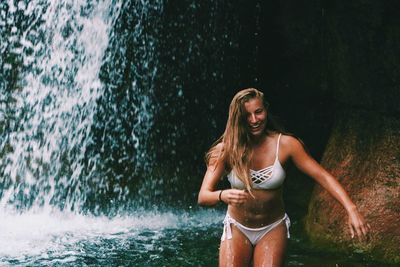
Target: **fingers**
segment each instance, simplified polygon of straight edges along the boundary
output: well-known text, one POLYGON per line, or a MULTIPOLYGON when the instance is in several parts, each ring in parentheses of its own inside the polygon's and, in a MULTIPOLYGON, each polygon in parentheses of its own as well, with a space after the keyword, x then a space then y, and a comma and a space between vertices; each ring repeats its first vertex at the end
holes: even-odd
POLYGON ((350 221, 349 222, 348 224, 351 236, 352 240, 354 237, 355 231, 354 233, 353 227, 350 221))
POLYGON ((228 204, 235 205, 239 205, 244 203, 247 201, 249 197, 249 193, 243 190, 231 189, 227 190, 226 191, 226 197, 228 204))
POLYGON ((356 226, 351 223, 349 223, 349 227, 352 240, 356 235, 359 241, 363 241, 362 240, 364 236, 362 231, 361 228, 356 226))
POLYGON ((352 223, 352 226, 353 230, 356 234, 359 241, 362 241, 363 235, 362 227, 362 223, 358 220, 356 220, 356 221, 352 223))
POLYGON ((367 236, 368 232, 369 232, 369 228, 370 228, 368 224, 363 223, 361 226, 361 229, 363 236, 367 236))
POLYGON ((362 230, 360 226, 356 227, 355 226, 356 233, 359 241, 362 241, 364 237, 362 230))
POLYGON ((357 212, 357 213, 352 216, 349 217, 349 222, 348 222, 350 230, 351 236, 353 239, 355 234, 357 235, 359 241, 361 241, 367 239, 369 231, 371 230, 371 226, 365 222, 364 217, 363 219, 362 215, 357 212))
POLYGON ((365 222, 364 218, 360 215, 359 216, 360 223, 359 228, 361 232, 363 237, 366 238, 370 229, 370 225, 365 222))

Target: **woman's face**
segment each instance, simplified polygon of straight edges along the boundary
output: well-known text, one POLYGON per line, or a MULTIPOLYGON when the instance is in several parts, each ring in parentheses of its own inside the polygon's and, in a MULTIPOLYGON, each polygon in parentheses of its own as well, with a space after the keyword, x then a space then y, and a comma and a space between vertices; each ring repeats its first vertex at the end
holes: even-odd
POLYGON ((264 106, 262 100, 259 98, 253 98, 244 103, 244 109, 245 107, 247 121, 248 129, 251 135, 255 136, 259 136, 263 134, 266 126, 267 118, 267 111, 264 106))

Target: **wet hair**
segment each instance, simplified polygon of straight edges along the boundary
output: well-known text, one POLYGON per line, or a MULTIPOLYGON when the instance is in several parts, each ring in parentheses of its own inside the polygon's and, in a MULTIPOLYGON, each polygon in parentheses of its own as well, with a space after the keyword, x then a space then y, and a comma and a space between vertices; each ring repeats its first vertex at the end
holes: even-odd
MULTIPOLYGON (((264 97, 264 94, 260 91, 254 88, 248 88, 240 91, 234 96, 230 104, 229 111, 229 115, 224 133, 212 146, 206 155, 206 164, 211 165, 218 164, 222 159, 227 164, 226 168, 234 171, 239 179, 245 184, 246 188, 250 193, 252 186, 249 168, 250 160, 252 156, 252 151, 250 146, 251 136, 248 129, 247 120, 247 113, 245 109, 245 103, 252 99, 257 98, 261 100, 266 110, 269 108, 269 104, 264 97)), ((287 133, 284 129, 268 111, 267 117, 267 121, 265 129, 265 133, 287 133)))

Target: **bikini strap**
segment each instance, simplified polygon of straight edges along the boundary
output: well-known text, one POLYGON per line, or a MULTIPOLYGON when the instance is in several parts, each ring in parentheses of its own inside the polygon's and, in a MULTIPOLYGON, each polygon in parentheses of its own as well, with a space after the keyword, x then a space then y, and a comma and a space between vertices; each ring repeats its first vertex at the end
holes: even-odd
POLYGON ((221 241, 225 240, 226 239, 232 239, 232 233, 231 224, 235 224, 236 222, 236 220, 234 219, 227 213, 225 218, 223 222, 224 225, 223 232, 221 239, 221 241))
POLYGON ((279 152, 279 147, 281 135, 281 132, 278 137, 277 145, 276 150, 276 158, 278 158, 279 152))
POLYGON ((283 219, 286 225, 287 231, 287 238, 290 238, 290 233, 289 229, 291 225, 291 222, 287 214, 285 212, 285 215, 283 219))

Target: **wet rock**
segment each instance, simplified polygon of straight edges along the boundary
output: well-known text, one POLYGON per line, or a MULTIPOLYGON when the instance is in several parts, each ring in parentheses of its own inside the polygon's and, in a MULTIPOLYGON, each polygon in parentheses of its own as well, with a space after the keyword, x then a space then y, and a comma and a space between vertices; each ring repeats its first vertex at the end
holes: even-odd
POLYGON ((371 226, 372 230, 368 241, 361 242, 351 238, 347 223, 347 215, 342 206, 331 197, 328 192, 324 190, 318 185, 314 189, 309 205, 308 214, 305 221, 305 226, 311 240, 319 245, 326 246, 334 244, 339 248, 356 252, 364 252, 377 258, 390 262, 400 263, 400 229, 399 225, 400 207, 400 120, 394 116, 388 114, 366 111, 347 110, 336 117, 336 122, 322 159, 322 165, 330 171, 340 181, 371 226))

